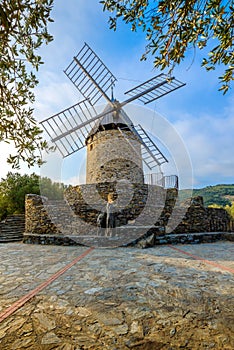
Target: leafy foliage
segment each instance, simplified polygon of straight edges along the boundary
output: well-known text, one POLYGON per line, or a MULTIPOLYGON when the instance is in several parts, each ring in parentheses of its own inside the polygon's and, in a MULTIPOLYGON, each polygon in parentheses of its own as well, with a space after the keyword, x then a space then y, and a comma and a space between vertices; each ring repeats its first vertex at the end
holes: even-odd
POLYGON ((42 130, 37 126, 36 121, 33 115, 33 110, 30 106, 34 102, 35 98, 33 90, 38 83, 35 73, 43 62, 36 51, 40 48, 43 43, 48 43, 52 40, 52 36, 48 32, 47 27, 48 23, 52 21, 50 14, 53 4, 53 0, 2 0, 0 4, 0 117, 1 121, 0 128, 0 141, 13 142, 16 149, 16 155, 9 155, 8 162, 12 164, 13 168, 19 168, 19 160, 27 161, 28 166, 42 163, 41 155, 41 151, 48 148, 48 144, 44 141, 41 134, 42 130))
POLYGON ((210 208, 220 208, 225 209, 233 221, 234 219, 234 200, 231 205, 226 205, 224 206, 216 204, 209 205, 210 208))
POLYGON ((49 199, 56 200, 63 199, 64 195, 64 190, 66 186, 63 183, 53 182, 50 178, 44 177, 40 179, 40 186, 41 194, 49 199))
POLYGON ((146 38, 149 42, 141 59, 146 59, 149 53, 155 55, 154 66, 163 69, 170 67, 169 73, 171 73, 175 65, 179 64, 184 58, 187 51, 192 48, 195 54, 196 48, 202 50, 211 44, 211 49, 206 57, 204 57, 202 64, 207 71, 213 70, 220 64, 225 67, 223 75, 219 78, 222 85, 219 89, 226 93, 233 79, 234 61, 233 45, 234 31, 234 9, 232 0, 189 0, 185 1, 179 0, 125 0, 121 1, 113 0, 102 0, 103 9, 113 13, 109 19, 110 28, 116 30, 118 18, 122 18, 124 22, 131 24, 132 31, 136 31, 139 26, 146 34, 146 38))
POLYGON ((228 205, 224 206, 224 208, 229 214, 233 221, 234 219, 234 201, 233 201, 231 206, 228 205))
MULTIPOLYGON (((226 205, 230 206, 234 200, 234 184, 220 184, 218 185, 212 186, 208 186, 204 188, 198 189, 194 189, 193 191, 193 195, 194 197, 198 196, 202 196, 204 201, 204 205, 207 206, 226 206, 226 205)), ((186 197, 187 190, 182 190, 180 192, 181 194, 181 198, 183 198, 183 194, 186 197)))
POLYGON ((20 175, 19 173, 15 173, 9 172, 6 177, 6 178, 1 180, 0 185, 0 219, 4 219, 7 215, 17 213, 23 213, 25 209, 25 195, 28 193, 33 193, 38 194, 40 193, 39 182, 39 176, 35 174, 30 175, 20 175))
POLYGON ((63 194, 65 186, 62 184, 54 182, 47 178, 41 178, 34 173, 30 175, 23 175, 16 173, 9 172, 4 180, 3 177, 0 182, 0 220, 4 219, 8 215, 16 213, 24 213, 25 209, 25 194, 40 194, 43 187, 43 195, 47 196, 50 199, 59 199, 63 198, 63 194))

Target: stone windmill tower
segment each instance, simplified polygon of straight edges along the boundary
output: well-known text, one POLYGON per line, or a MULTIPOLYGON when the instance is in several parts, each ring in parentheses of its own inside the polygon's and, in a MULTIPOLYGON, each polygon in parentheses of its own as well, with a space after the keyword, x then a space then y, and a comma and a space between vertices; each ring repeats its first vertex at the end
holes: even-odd
POLYGON ((144 166, 151 171, 168 161, 156 145, 150 136, 140 125, 135 125, 125 111, 123 107, 137 99, 146 104, 155 100, 185 85, 173 77, 168 77, 163 73, 125 92, 129 97, 123 103, 113 99, 113 87, 117 79, 115 77, 91 48, 85 43, 81 49, 64 72, 82 95, 84 99, 76 104, 41 122, 48 135, 64 158, 85 147, 87 151, 86 176, 86 186, 96 184, 115 183, 124 180, 131 184, 137 184, 139 188, 144 185, 144 166), (98 112, 97 103, 104 98, 107 103, 102 113, 98 112))
POLYGON ((125 179, 131 183, 143 183, 144 181, 143 164, 141 150, 141 146, 142 144, 136 134, 132 131, 133 125, 128 116, 121 109, 113 112, 112 107, 113 106, 107 105, 104 112, 109 111, 101 120, 91 131, 86 139, 87 149, 86 183, 97 183, 111 181, 117 181, 125 179), (131 124, 131 128, 127 126, 131 124))

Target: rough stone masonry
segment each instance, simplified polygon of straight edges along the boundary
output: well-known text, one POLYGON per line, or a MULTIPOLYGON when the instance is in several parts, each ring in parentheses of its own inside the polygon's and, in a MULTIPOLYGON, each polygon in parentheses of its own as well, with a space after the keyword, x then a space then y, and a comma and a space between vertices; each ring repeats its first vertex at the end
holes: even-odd
MULTIPOLYGON (((81 185, 82 186, 69 187, 65 194, 66 201, 53 201, 52 203, 44 197, 32 194, 27 195, 26 200, 26 221, 24 237, 24 243, 39 243, 74 244, 74 240, 69 240, 68 236, 71 238, 81 235, 90 234, 90 227, 94 234, 97 230, 97 217, 110 192, 114 193, 116 187, 114 183, 109 183, 105 183, 81 185)), ((144 184, 134 184, 132 201, 126 205, 120 201, 116 220, 118 226, 128 228, 125 232, 129 232, 135 229, 137 220, 144 208, 149 191, 153 198, 158 198, 158 202, 150 203, 143 218, 144 222, 138 221, 139 228, 149 224, 149 229, 148 236, 154 235, 155 236, 196 233, 200 232, 229 232, 231 223, 229 216, 224 209, 205 208, 201 197, 193 198, 188 208, 183 208, 183 204, 173 211, 177 195, 177 189, 164 189, 158 186, 152 186, 144 184), (177 220, 179 216, 180 222, 176 228, 172 220, 177 220), (134 221, 134 228, 128 223, 134 221)), ((134 236, 134 232, 132 236, 132 243, 137 243, 141 237, 141 234, 134 236)), ((148 237, 144 230, 143 238, 148 237)), ((121 190, 126 191, 123 183, 121 190)), ((152 242, 156 242, 154 238, 152 242)))

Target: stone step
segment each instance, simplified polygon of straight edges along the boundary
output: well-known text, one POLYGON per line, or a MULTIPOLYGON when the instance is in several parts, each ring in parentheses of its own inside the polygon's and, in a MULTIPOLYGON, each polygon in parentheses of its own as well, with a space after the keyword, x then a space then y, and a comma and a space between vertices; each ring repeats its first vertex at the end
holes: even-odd
POLYGON ((25 224, 15 224, 17 223, 12 224, 8 222, 3 225, 1 225, 1 228, 4 229, 9 229, 7 228, 15 229, 24 228, 25 226, 25 224))
POLYGON ((0 235, 0 239, 11 238, 19 238, 23 236, 23 233, 11 233, 7 234, 2 234, 0 235))
POLYGON ((15 234, 16 233, 12 233, 10 234, 1 234, 0 236, 0 240, 11 239, 22 239, 23 235, 23 233, 19 233, 15 234))
POLYGON ((5 237, 10 238, 17 237, 21 237, 23 236, 23 232, 18 233, 20 232, 15 233, 17 232, 9 232, 7 233, 0 233, 0 238, 7 238, 5 237))
POLYGON ((18 214, 16 215, 12 215, 7 217, 4 221, 0 222, 0 243, 9 242, 21 241, 23 238, 23 234, 25 230, 25 219, 24 214, 18 214))
POLYGON ((0 237, 6 237, 21 236, 23 234, 24 230, 22 230, 19 232, 14 231, 0 232, 0 237))
POLYGON ((23 239, 23 235, 22 237, 10 238, 4 238, 0 237, 0 243, 16 242, 21 242, 23 239))

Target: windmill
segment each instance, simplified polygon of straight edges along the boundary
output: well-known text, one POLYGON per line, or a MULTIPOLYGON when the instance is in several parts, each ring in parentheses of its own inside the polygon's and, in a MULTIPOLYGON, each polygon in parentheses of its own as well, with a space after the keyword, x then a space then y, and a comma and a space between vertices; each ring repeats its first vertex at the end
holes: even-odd
POLYGON ((119 180, 124 178, 131 182, 144 183, 143 163, 151 172, 155 169, 168 161, 147 132, 140 124, 135 125, 123 109, 124 106, 138 99, 146 105, 185 85, 174 77, 169 77, 164 74, 160 74, 145 82, 125 92, 128 98, 121 103, 113 98, 113 87, 117 80, 96 53, 85 43, 64 72, 82 95, 83 100, 68 108, 42 121, 41 124, 61 154, 65 158, 87 146, 86 183, 94 183, 119 180), (107 107, 100 113, 97 108, 97 103, 103 99, 107 100, 107 107))

